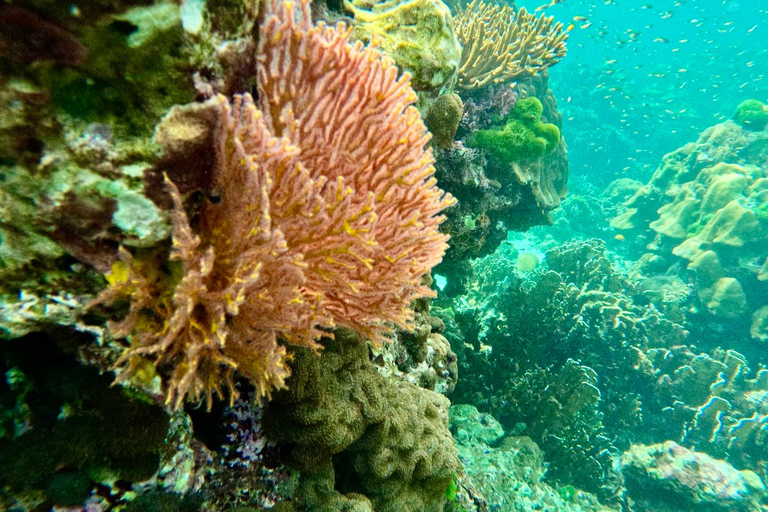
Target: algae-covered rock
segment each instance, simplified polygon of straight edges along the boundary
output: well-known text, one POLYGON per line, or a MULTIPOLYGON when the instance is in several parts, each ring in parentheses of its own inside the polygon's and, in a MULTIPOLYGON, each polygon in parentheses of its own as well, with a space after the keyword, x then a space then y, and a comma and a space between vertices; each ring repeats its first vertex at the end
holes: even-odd
MULTIPOLYGON (((38 492, 40 501, 49 505, 80 506, 97 484, 109 485, 116 480, 135 482, 147 480, 157 473, 165 447, 164 441, 169 430, 169 418, 165 411, 147 397, 119 386, 112 386, 112 376, 101 375, 97 368, 81 366, 73 355, 62 351, 50 336, 33 334, 12 342, 3 342, 0 354, 0 368, 7 377, 0 385, 0 465, 0 484, 16 496, 38 492)), ((71 345, 76 336, 73 331, 66 331, 63 347, 73 352, 71 345)), ((0 504, 4 498, 0 491, 0 504)))
POLYGON ((344 4, 354 15, 356 23, 353 34, 358 39, 368 43, 376 39, 378 46, 396 62, 401 71, 408 71, 412 74, 411 83, 416 90, 432 91, 438 89, 455 78, 461 56, 461 46, 454 31, 453 20, 448 6, 440 0, 350 0, 345 0, 344 4))
POLYGON ((739 511, 751 511, 760 510, 757 501, 766 490, 759 477, 750 471, 741 472, 726 462, 715 459, 705 454, 689 450, 672 441, 667 442, 650 446, 634 445, 621 456, 621 470, 626 479, 629 496, 638 503, 638 510, 647 511, 653 510, 719 512, 730 510, 739 511))
POLYGON ((288 391, 278 392, 265 411, 264 428, 267 436, 284 447, 289 465, 301 471, 300 492, 305 510, 338 510, 336 503, 353 501, 348 510, 364 510, 363 505, 368 499, 376 512, 436 512, 442 510, 445 489, 458 469, 456 454, 447 424, 448 399, 410 383, 384 378, 368 360, 368 348, 350 331, 336 330, 334 340, 326 340, 320 358, 310 350, 296 349, 288 391))

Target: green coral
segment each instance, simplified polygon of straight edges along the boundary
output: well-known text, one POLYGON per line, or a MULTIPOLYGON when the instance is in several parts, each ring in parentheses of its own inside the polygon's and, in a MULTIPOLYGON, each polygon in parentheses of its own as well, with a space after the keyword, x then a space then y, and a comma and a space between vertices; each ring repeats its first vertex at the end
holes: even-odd
POLYGON ((483 149, 505 163, 511 163, 538 159, 553 152, 559 143, 561 135, 557 126, 553 124, 543 123, 541 119, 543 107, 540 101, 533 96, 519 101, 511 112, 504 127, 476 131, 467 141, 467 146, 483 149))
POLYGON ((741 103, 737 108, 734 118, 735 121, 745 128, 755 131, 760 131, 764 129, 768 126, 768 105, 752 98, 741 103))
POLYGON ((302 472, 298 494, 305 510, 336 510, 390 512, 442 512, 446 489, 458 468, 457 456, 447 425, 447 398, 404 381, 392 381, 379 374, 369 360, 368 349, 351 331, 337 330, 334 340, 326 340, 321 358, 308 349, 295 349, 292 367, 293 374, 288 382, 289 390, 278 393, 265 412, 263 428, 268 436, 284 446, 288 464, 302 472))

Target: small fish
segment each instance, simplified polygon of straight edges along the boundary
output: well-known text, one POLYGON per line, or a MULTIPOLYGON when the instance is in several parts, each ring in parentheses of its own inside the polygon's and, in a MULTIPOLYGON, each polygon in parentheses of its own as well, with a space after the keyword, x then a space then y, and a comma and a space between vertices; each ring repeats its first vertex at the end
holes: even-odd
POLYGON ((666 38, 662 37, 658 37, 654 39, 653 42, 658 42, 667 43, 667 45, 670 41, 666 38))
POLYGON ((558 4, 562 2, 564 0, 551 0, 548 4, 544 4, 536 8, 535 11, 536 12, 542 11, 548 8, 558 4))
POLYGON ((573 19, 574 21, 579 22, 587 21, 589 19, 585 16, 581 15, 577 15, 573 17, 573 19))

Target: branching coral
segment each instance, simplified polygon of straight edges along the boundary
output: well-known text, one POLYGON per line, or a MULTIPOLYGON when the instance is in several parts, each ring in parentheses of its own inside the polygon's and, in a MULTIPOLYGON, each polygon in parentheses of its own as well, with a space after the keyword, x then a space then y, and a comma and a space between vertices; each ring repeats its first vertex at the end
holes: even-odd
POLYGON ((454 19, 457 35, 463 49, 459 73, 458 88, 468 90, 477 89, 489 84, 497 84, 512 81, 520 77, 533 75, 555 64, 565 56, 568 33, 564 31, 562 23, 554 23, 554 18, 529 14, 524 7, 517 11, 507 5, 487 4, 481 0, 474 0, 465 8, 460 10, 454 19))
POLYGON ((232 375, 235 370, 253 381, 259 396, 269 396, 273 389, 282 388, 289 373, 280 340, 317 349, 316 340, 337 324, 349 326, 377 343, 383 341, 393 324, 408 328, 414 313, 407 307, 411 299, 433 294, 420 280, 443 257, 447 238, 436 230, 443 218, 437 214, 455 201, 435 186, 432 153, 425 146, 430 138, 413 103, 416 99, 407 74, 398 79, 395 63, 374 49, 348 43, 349 31, 345 26, 312 25, 308 0, 298 3, 274 0, 268 5, 258 52, 259 104, 248 95, 235 97, 234 106, 221 96, 219 124, 215 137, 217 161, 213 179, 213 197, 203 205, 193 230, 176 187, 167 179, 174 205, 173 259, 181 261, 181 276, 172 292, 163 291, 163 279, 152 279, 124 252, 123 275, 97 301, 110 302, 127 292, 131 295, 131 313, 112 330, 117 338, 133 333, 132 344, 117 363, 128 366, 130 376, 145 364, 142 355, 173 368, 167 394, 168 403, 177 409, 186 397, 211 401, 225 383, 235 397, 232 375), (155 328, 142 327, 141 316, 149 305, 156 315, 155 328))

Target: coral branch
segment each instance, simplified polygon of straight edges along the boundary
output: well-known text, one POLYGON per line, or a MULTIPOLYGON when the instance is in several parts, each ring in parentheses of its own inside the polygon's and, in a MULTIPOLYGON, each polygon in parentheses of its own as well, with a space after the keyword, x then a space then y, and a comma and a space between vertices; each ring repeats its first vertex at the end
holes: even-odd
POLYGON ((565 56, 568 33, 564 31, 562 23, 555 23, 554 18, 529 14, 524 7, 517 11, 507 5, 487 4, 481 0, 473 0, 466 8, 460 9, 454 20, 457 34, 463 50, 457 86, 461 89, 470 90, 480 88, 486 85, 510 82, 521 77, 533 75, 555 64, 565 56))

